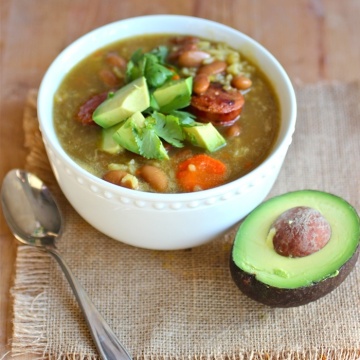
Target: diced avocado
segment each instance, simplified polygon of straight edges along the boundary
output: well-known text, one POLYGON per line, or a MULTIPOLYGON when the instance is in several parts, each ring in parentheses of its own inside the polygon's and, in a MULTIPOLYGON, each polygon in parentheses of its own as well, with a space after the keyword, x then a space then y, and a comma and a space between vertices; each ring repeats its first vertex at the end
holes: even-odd
POLYGON ((150 106, 153 110, 158 111, 160 108, 153 95, 154 94, 150 94, 150 106))
POLYGON ((360 219, 355 209, 343 199, 335 195, 316 190, 299 190, 274 197, 261 204, 249 214, 240 226, 234 240, 230 261, 230 267, 232 278, 242 292, 251 298, 267 305, 279 307, 289 307, 303 305, 316 300, 333 290, 342 283, 354 267, 360 252, 360 219), (288 250, 293 248, 292 240, 296 240, 297 247, 300 242, 305 242, 306 247, 310 248, 322 233, 324 229, 323 222, 317 223, 319 218, 310 218, 307 209, 312 209, 320 213, 323 218, 328 222, 331 228, 330 240, 322 248, 304 256, 284 256, 275 249, 274 238, 276 233, 288 242, 288 250), (276 226, 277 220, 289 210, 295 210, 299 216, 286 219, 286 232, 276 226), (300 237, 301 231, 306 232, 306 236, 300 237))
POLYGON ((141 112, 136 112, 122 124, 114 134, 113 137, 118 144, 130 151, 150 159, 169 159, 167 152, 162 143, 159 137, 154 130, 146 126, 146 120, 141 112))
POLYGON ((117 143, 113 138, 114 133, 118 130, 121 125, 115 125, 109 128, 103 128, 101 132, 101 139, 100 148, 101 150, 110 154, 117 154, 123 151, 125 149, 117 143))
POLYGON ((145 119, 141 112, 137 111, 131 116, 122 124, 119 127, 113 136, 114 141, 126 149, 130 151, 135 153, 140 154, 140 150, 137 142, 136 141, 135 132, 139 133, 141 130, 145 123, 145 119))
POLYGON ((93 113, 93 119, 96 123, 104 128, 110 127, 123 121, 136 112, 141 112, 147 109, 150 104, 149 93, 145 77, 140 77, 116 91, 113 95, 98 106, 93 113))
POLYGON ((226 145, 226 140, 222 136, 212 124, 213 123, 205 123, 207 124, 198 123, 198 125, 190 127, 184 127, 184 130, 189 140, 193 145, 201 147, 206 149, 211 152, 213 152, 226 145))
POLYGON ((158 88, 153 92, 153 96, 160 109, 160 112, 168 113, 174 110, 184 108, 190 104, 192 89, 192 77, 185 78, 187 79, 173 80, 168 82, 162 86, 158 88))

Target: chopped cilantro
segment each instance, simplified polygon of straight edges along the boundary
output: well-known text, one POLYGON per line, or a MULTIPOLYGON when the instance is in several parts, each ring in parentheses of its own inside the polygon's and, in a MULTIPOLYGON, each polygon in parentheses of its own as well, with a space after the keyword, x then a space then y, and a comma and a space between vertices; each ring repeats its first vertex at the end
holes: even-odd
POLYGON ((154 130, 156 129, 145 127, 142 132, 142 136, 137 139, 138 147, 139 145, 140 154, 146 158, 151 159, 168 159, 167 153, 163 146, 162 142, 154 130))
POLYGON ((170 114, 178 118, 181 125, 182 126, 196 126, 197 122, 195 120, 195 115, 185 111, 173 110, 170 114))
POLYGON ((157 63, 153 63, 149 61, 146 61, 146 64, 144 76, 146 77, 149 86, 152 87, 156 88, 162 85, 173 76, 173 72, 162 65, 157 63))
POLYGON ((128 81, 132 81, 141 76, 145 76, 149 87, 152 88, 156 88, 162 85, 171 78, 175 73, 167 67, 165 61, 168 52, 167 47, 161 46, 148 53, 142 53, 141 49, 139 49, 133 53, 129 62, 128 63, 126 72, 128 81))
POLYGON ((176 147, 183 147, 182 141, 183 141, 185 137, 181 126, 178 118, 172 115, 166 115, 156 112, 154 112, 151 117, 155 121, 153 126, 157 135, 164 140, 170 144, 176 147))
MULTIPOLYGON (((147 85, 149 89, 150 105, 142 114, 144 122, 139 123, 130 117, 125 124, 132 130, 123 132, 124 136, 131 136, 131 141, 124 142, 123 146, 130 151, 137 153, 148 159, 170 159, 163 144, 164 141, 173 146, 179 148, 184 147, 184 141, 189 141, 188 130, 183 129, 200 125, 196 120, 195 116, 189 112, 178 110, 170 110, 165 114, 159 112, 160 106, 153 95, 154 91, 169 81, 176 81, 173 76, 178 76, 175 68, 165 62, 168 54, 168 50, 166 46, 160 46, 144 54, 140 48, 133 53, 128 63, 126 73, 127 81, 130 82, 142 76, 146 78, 147 85)), ((180 105, 174 109, 184 108, 184 102, 180 105)))
POLYGON ((159 62, 164 63, 165 63, 168 53, 168 48, 165 46, 159 46, 155 48, 151 51, 151 54, 153 54, 158 58, 159 62))

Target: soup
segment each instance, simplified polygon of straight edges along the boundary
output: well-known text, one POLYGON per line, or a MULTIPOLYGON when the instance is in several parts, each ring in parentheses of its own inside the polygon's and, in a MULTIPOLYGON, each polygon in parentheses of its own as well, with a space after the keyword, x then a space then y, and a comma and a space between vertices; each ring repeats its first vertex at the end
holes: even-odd
POLYGON ((79 63, 64 79, 55 96, 54 103, 54 119, 57 135, 65 151, 83 168, 104 180, 140 191, 175 193, 199 191, 224 184, 244 176, 265 160, 274 145, 280 126, 280 111, 277 98, 265 75, 248 59, 228 45, 190 36, 160 35, 151 35, 126 39, 98 50, 79 63), (148 100, 143 106, 136 110, 141 102, 139 96, 148 100), (138 94, 135 102, 128 98, 137 90, 138 94), (139 91, 142 86, 147 95, 139 91), (117 116, 109 115, 112 110, 117 116), (134 107, 132 114, 128 107, 134 107), (118 122, 120 115, 125 118, 118 122), (129 135, 130 141, 124 135, 129 135), (115 103, 121 104, 116 108, 115 103))

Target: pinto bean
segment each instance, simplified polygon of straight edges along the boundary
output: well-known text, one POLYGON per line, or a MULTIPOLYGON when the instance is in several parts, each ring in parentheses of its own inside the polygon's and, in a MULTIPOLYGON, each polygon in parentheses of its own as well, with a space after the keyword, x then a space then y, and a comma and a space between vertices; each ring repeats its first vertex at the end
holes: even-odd
POLYGON ((125 171, 121 170, 111 170, 104 174, 103 176, 103 180, 107 181, 116 185, 124 187, 131 189, 137 189, 138 187, 138 180, 135 176, 130 174, 125 171))
POLYGON ((235 137, 239 136, 241 132, 241 128, 239 124, 237 123, 235 123, 233 124, 227 128, 226 133, 226 135, 228 138, 235 137))
POLYGON ((123 70, 125 70, 126 69, 127 63, 125 59, 121 56, 115 52, 109 52, 106 56, 106 61, 109 65, 118 67, 119 68, 123 70))
POLYGON ((181 45, 194 44, 198 43, 199 39, 197 37, 191 36, 176 36, 178 37, 173 37, 171 40, 172 43, 177 45, 181 45))
POLYGON ((102 176, 103 180, 107 181, 116 185, 121 185, 121 180, 128 174, 126 171, 120 170, 111 170, 109 171, 102 176))
POLYGON ((210 82, 209 77, 205 74, 199 74, 195 76, 193 86, 193 91, 197 94, 201 94, 205 92, 209 87, 210 86, 210 82))
POLYGON ((140 168, 139 167, 138 173, 153 189, 159 192, 165 192, 168 187, 168 177, 163 170, 155 166, 149 165, 145 165, 140 168))
POLYGON ((195 43, 186 43, 180 47, 176 50, 173 51, 169 53, 168 58, 169 61, 172 62, 177 62, 179 58, 179 57, 183 52, 193 50, 197 50, 197 44, 195 43))
POLYGON ((209 58, 210 54, 206 52, 199 50, 186 50, 188 51, 183 51, 180 55, 178 59, 178 63, 180 67, 196 67, 200 66, 203 60, 209 58))
POLYGON ((232 79, 231 84, 233 87, 239 90, 245 90, 251 87, 252 83, 251 79, 242 75, 237 75, 232 79))
POLYGON ((227 66, 227 63, 223 61, 215 61, 211 63, 201 66, 198 71, 198 74, 204 74, 208 75, 208 76, 217 74, 222 72, 226 70, 227 66))
POLYGON ((99 76, 103 83, 111 87, 116 87, 119 83, 119 81, 115 74, 110 70, 105 68, 104 68, 99 71, 99 76))

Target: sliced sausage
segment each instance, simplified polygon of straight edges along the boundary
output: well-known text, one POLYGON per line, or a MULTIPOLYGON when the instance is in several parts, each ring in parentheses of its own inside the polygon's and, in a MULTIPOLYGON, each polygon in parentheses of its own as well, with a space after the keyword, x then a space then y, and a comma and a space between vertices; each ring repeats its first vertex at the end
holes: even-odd
POLYGON ((231 125, 239 118, 244 102, 244 98, 242 94, 235 90, 225 90, 221 84, 217 83, 211 83, 207 90, 201 94, 193 94, 191 101, 191 109, 198 118, 199 121, 206 122, 211 122, 215 125, 231 125))
POLYGON ((108 91, 103 93, 99 94, 93 96, 89 99, 82 105, 81 105, 76 117, 76 119, 84 125, 96 125, 92 118, 92 115, 96 108, 104 101, 105 101, 108 95, 108 91))

